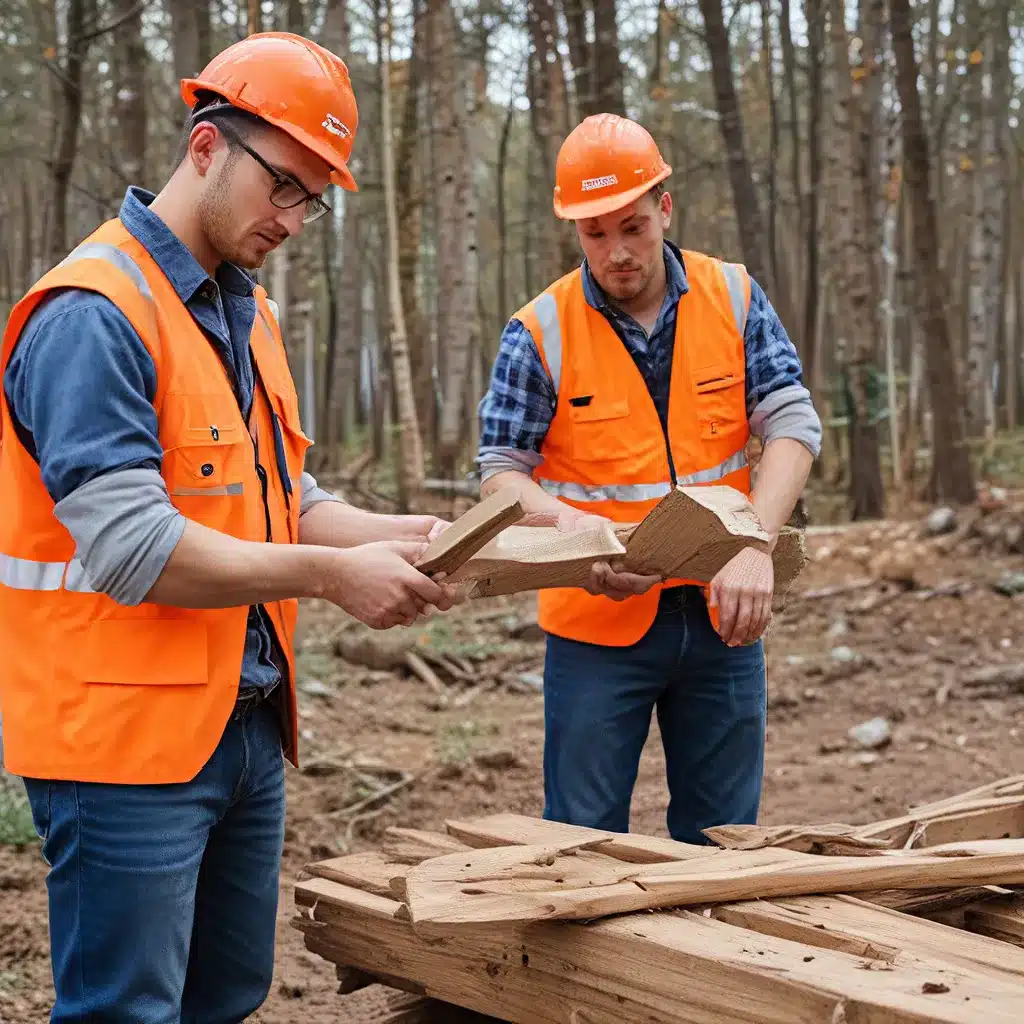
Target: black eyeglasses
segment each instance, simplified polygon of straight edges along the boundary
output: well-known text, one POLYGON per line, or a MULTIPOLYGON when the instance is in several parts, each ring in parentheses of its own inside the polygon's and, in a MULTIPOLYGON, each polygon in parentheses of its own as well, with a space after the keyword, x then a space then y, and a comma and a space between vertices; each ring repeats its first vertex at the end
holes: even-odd
POLYGON ((292 176, 275 168, 243 141, 240 136, 221 122, 215 124, 219 130, 241 148, 267 171, 275 181, 269 197, 272 204, 283 209, 291 209, 305 202, 306 208, 303 218, 303 224, 312 223, 331 211, 331 207, 319 196, 312 194, 292 176))

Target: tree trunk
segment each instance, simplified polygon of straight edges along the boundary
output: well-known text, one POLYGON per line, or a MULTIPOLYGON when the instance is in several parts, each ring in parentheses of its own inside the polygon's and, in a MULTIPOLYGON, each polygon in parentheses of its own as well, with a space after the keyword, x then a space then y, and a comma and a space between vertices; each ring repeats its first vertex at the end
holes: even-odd
POLYGON ((573 91, 575 103, 574 122, 578 122, 596 111, 596 95, 591 50, 586 31, 586 12, 584 0, 562 0, 562 7, 567 27, 567 39, 571 64, 573 69, 573 91))
POLYGON ((399 506, 401 511, 408 511, 422 488, 424 473, 423 449, 417 414, 401 292, 392 128, 391 121, 390 55, 392 24, 390 0, 386 0, 383 21, 378 8, 378 59, 381 93, 382 166, 388 242, 387 278, 390 313, 390 359, 398 413, 399 441, 399 506))
POLYGON ((114 73, 120 78, 115 97, 115 119, 117 127, 116 155, 120 174, 126 183, 146 183, 147 103, 146 71, 147 53, 142 36, 142 16, 137 0, 115 0, 114 15, 119 24, 115 31, 115 43, 119 61, 114 73))
POLYGON ((607 112, 626 116, 623 77, 616 20, 616 0, 595 0, 593 5, 595 26, 594 69, 597 112, 607 112))
POLYGON ((816 340, 818 333, 820 282, 819 249, 819 214, 821 209, 822 171, 823 154, 821 134, 821 125, 823 98, 823 65, 825 14, 822 0, 806 0, 805 14, 808 25, 809 52, 808 57, 808 153, 809 193, 807 198, 805 286, 805 300, 803 330, 806 347, 804 358, 804 368, 809 381, 816 380, 816 340))
MULTIPOLYGON (((401 130, 396 151, 396 181, 398 228, 400 252, 399 259, 402 301, 410 343, 410 357, 419 422, 423 435, 429 438, 435 434, 436 407, 433 375, 434 363, 432 340, 420 303, 417 284, 423 233, 423 148, 420 143, 421 115, 420 91, 422 82, 433 83, 435 55, 423 0, 412 0, 413 40, 407 66, 401 130)), ((428 90, 428 99, 432 109, 434 97, 428 90)))
POLYGON ((890 15, 898 91, 901 104, 906 186, 909 190, 912 209, 916 283, 922 333, 930 347, 926 361, 926 369, 933 421, 932 477, 930 490, 933 500, 969 503, 975 498, 973 475, 962 419, 962 399, 954 359, 949 320, 945 309, 946 283, 938 262, 938 230, 935 204, 929 185, 930 160, 929 143, 922 116, 913 33, 913 19, 909 0, 890 0, 890 15))
POLYGON ((255 34, 263 31, 262 5, 262 0, 247 0, 247 34, 255 34))
POLYGON ((211 32, 209 0, 165 0, 171 20, 174 73, 176 79, 197 76, 211 59, 211 32))
POLYGON ((472 176, 471 136, 458 67, 457 24, 450 0, 427 0, 436 47, 435 90, 432 113, 438 144, 438 176, 435 187, 439 213, 438 258, 439 277, 443 284, 439 291, 437 337, 443 339, 442 384, 437 472, 446 479, 454 478, 456 460, 465 437, 463 426, 477 307, 477 235, 472 176))
POLYGON ((728 33, 724 21, 721 0, 699 0, 705 27, 705 34, 712 64, 712 77, 722 138, 725 146, 742 253, 748 272, 760 282, 766 280, 767 264, 763 223, 756 190, 745 146, 742 119, 734 82, 728 33))
POLYGON ((77 152, 78 136, 81 123, 83 100, 83 69, 89 45, 85 37, 85 26, 95 13, 94 0, 69 0, 66 42, 59 93, 61 102, 58 118, 59 125, 56 151, 51 162, 51 189, 53 201, 53 212, 48 249, 50 265, 56 264, 67 254, 68 238, 68 197, 71 177, 77 152))

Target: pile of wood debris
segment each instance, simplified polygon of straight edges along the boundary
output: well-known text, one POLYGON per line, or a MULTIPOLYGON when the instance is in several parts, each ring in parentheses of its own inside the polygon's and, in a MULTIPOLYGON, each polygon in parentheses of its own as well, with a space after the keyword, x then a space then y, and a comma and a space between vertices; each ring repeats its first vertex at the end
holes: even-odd
MULTIPOLYGON (((345 1000, 378 999, 372 1021, 463 1020, 457 1007, 513 1022, 750 1021, 1018 1022, 1024 1018, 1024 949, 1024 869, 1024 776, 1014 776, 911 811, 901 817, 867 825, 733 826, 706 830, 712 846, 693 846, 647 835, 608 833, 508 814, 446 823, 445 834, 391 827, 381 849, 313 863, 296 886, 297 918, 308 949, 336 965, 345 1000)), ((360 1020, 356 1006, 338 1006, 346 1020, 360 1020)))

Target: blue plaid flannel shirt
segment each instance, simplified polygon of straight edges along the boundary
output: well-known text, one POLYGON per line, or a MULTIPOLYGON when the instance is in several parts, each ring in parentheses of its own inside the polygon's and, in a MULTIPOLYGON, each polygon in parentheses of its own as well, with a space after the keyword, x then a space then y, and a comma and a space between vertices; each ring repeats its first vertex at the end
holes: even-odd
MULTIPOLYGON (((556 393, 528 329, 517 319, 511 319, 503 331, 489 387, 478 408, 481 425, 479 455, 508 448, 538 453, 554 414, 556 393)), ((683 256, 677 245, 664 242, 668 286, 665 299, 650 335, 633 318, 612 306, 592 275, 584 259, 582 271, 586 301, 605 316, 632 356, 649 389, 663 425, 666 421, 678 301, 688 288, 683 256)), ((794 345, 760 285, 751 277, 751 297, 744 337, 748 416, 768 394, 788 386, 803 384, 801 364, 794 345)))

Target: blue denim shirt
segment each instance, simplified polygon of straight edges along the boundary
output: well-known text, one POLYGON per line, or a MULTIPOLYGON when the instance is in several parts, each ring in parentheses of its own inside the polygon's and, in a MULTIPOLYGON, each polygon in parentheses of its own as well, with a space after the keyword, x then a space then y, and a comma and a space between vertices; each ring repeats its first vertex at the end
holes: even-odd
MULTIPOLYGON (((555 391, 530 334, 520 320, 512 318, 503 330, 489 388, 479 406, 481 429, 479 455, 510 450, 538 453, 554 414, 556 399, 555 391)), ((666 240, 664 254, 667 276, 667 292, 655 325, 649 335, 635 319, 613 306, 593 277, 586 259, 581 267, 585 300, 606 317, 634 360, 647 385, 664 427, 666 422, 678 303, 688 286, 682 251, 666 240)), ((780 320, 760 285, 751 278, 751 296, 744 336, 748 416, 767 395, 790 386, 802 387, 802 368, 797 352, 780 320)))
MULTIPOLYGON (((125 316, 105 297, 89 290, 65 289, 48 298, 32 315, 12 355, 2 382, 17 435, 39 464, 43 482, 55 504, 91 479, 116 470, 161 467, 162 453, 155 410, 156 369, 150 353, 125 316)), ((223 263, 212 280, 185 245, 148 207, 153 194, 132 186, 128 190, 120 210, 120 220, 152 256, 223 361, 233 381, 243 416, 248 416, 255 390, 249 342, 256 312, 252 278, 237 266, 223 263)), ((272 638, 261 608, 251 607, 241 673, 242 686, 270 690, 281 678, 271 656, 272 638)))

